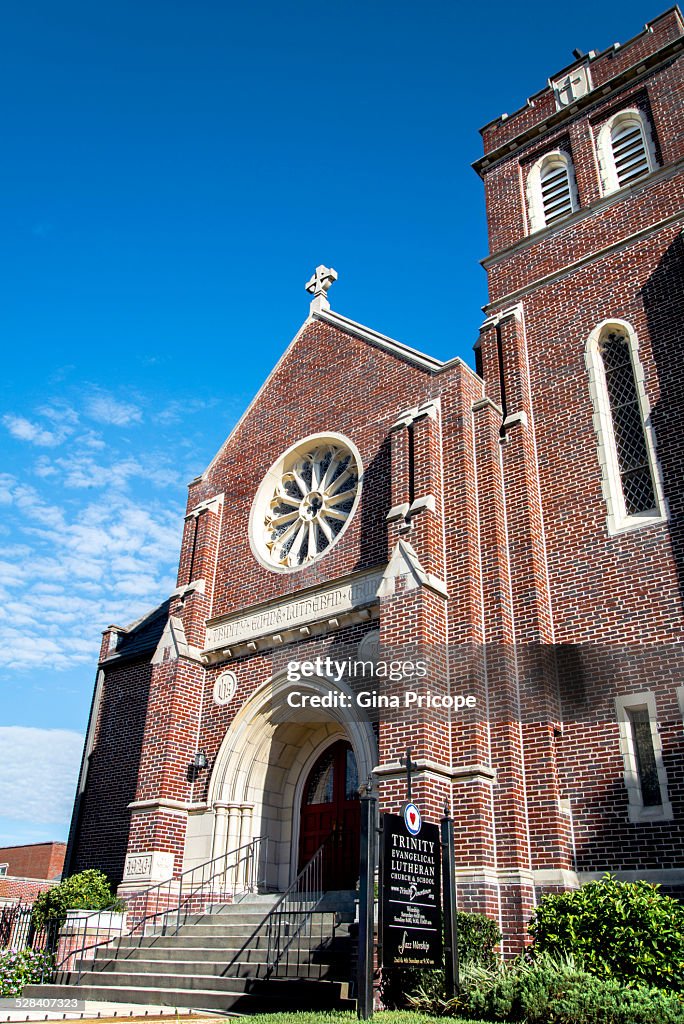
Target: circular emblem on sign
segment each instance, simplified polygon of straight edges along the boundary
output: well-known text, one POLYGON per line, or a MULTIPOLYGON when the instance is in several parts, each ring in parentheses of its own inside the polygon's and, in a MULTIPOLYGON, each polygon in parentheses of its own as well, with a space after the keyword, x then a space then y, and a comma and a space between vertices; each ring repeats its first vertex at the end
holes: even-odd
POLYGON ((408 803, 404 809, 404 820, 407 830, 413 835, 418 835, 421 829, 422 823, 421 815, 417 806, 413 803, 408 803))
POLYGON ((362 467, 358 451, 349 440, 337 434, 324 434, 306 438, 283 454, 267 473, 255 497, 250 517, 250 541, 255 555, 262 564, 275 571, 292 571, 304 568, 325 555, 343 534, 354 513, 360 497, 362 467))
POLYGON ((214 684, 213 693, 213 698, 216 705, 223 706, 228 704, 232 701, 237 689, 237 679, 235 675, 232 671, 223 671, 217 678, 214 684))

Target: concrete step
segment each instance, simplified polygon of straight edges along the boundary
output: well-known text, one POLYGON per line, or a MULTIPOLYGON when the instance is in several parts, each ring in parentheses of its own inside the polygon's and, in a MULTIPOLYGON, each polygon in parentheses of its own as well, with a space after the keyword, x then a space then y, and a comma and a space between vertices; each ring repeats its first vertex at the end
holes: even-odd
MULTIPOLYGON (((261 948, 268 943, 268 934, 266 928, 249 932, 240 929, 226 933, 201 933, 196 929, 177 935, 164 935, 140 937, 124 937, 100 949, 108 951, 136 948, 240 948, 245 945, 251 948, 261 948)), ((302 946, 316 946, 332 937, 332 929, 329 921, 321 924, 315 922, 310 932, 302 932, 299 940, 302 946)), ((336 934, 347 933, 348 923, 337 924, 336 934)), ((296 922, 289 933, 294 934, 297 928, 296 922)))
POLYGON ((348 895, 342 894, 323 912, 315 912, 300 934, 305 918, 299 913, 284 914, 276 920, 282 937, 291 936, 292 951, 282 959, 275 974, 268 972, 269 934, 262 922, 275 901, 269 896, 256 903, 220 906, 216 912, 188 916, 176 934, 174 919, 165 933, 123 937, 94 951, 94 958, 79 959, 76 971, 59 973, 56 986, 39 986, 43 998, 57 998, 51 991, 90 1001, 139 1002, 147 1004, 234 1011, 238 1013, 287 1009, 354 1008, 348 993, 348 974, 351 958, 349 923, 353 916, 348 895))
MULTIPOLYGON (((215 927, 221 927, 226 925, 241 924, 246 925, 260 923, 268 914, 270 908, 264 906, 264 909, 252 910, 235 906, 223 913, 210 914, 210 913, 188 915, 188 916, 181 915, 181 927, 194 927, 204 925, 209 925, 215 927)), ((176 915, 170 915, 166 928, 176 928, 176 915)), ((155 925, 156 929, 163 926, 155 925)))
MULTIPOLYGON (((181 946, 185 948, 225 948, 229 946, 237 946, 240 936, 224 937, 226 941, 221 941, 222 936, 202 936, 191 933, 183 936, 181 942, 179 936, 147 936, 142 938, 134 937, 125 937, 103 948, 110 950, 133 948, 173 948, 181 946)), ((254 944, 263 945, 268 942, 265 933, 260 933, 254 940, 254 944)), ((248 936, 244 936, 242 944, 248 936)))
POLYGON ((252 1013, 261 1010, 268 1012, 291 1009, 317 1009, 322 1008, 355 1009, 355 1000, 350 998, 348 985, 339 982, 283 980, 256 981, 250 992, 237 989, 225 990, 170 988, 152 985, 128 988, 122 985, 110 986, 99 984, 93 986, 79 985, 32 985, 24 988, 23 997, 31 999, 73 999, 104 1002, 137 1003, 198 1009, 252 1013))
MULTIPOLYGON (((69 974, 63 974, 60 978, 60 983, 69 984, 78 984, 85 974, 112 977, 132 973, 144 973, 151 977, 161 978, 168 976, 173 977, 186 974, 235 978, 264 978, 267 974, 268 965, 262 954, 262 959, 238 960, 219 963, 207 963, 194 961, 144 961, 124 962, 115 960, 97 965, 95 969, 85 964, 82 975, 77 969, 69 974)), ((302 977, 348 981, 344 970, 340 965, 322 961, 313 961, 303 966, 288 962, 285 958, 276 971, 278 977, 298 978, 302 977)))
MULTIPOLYGON (((210 962, 224 964, 239 959, 245 961, 264 959, 266 947, 264 943, 249 945, 192 946, 172 944, 162 946, 156 945, 134 946, 115 949, 105 947, 97 950, 94 960, 82 961, 86 969, 91 963, 97 971, 101 962, 110 962, 114 960, 126 962, 142 959, 148 961, 210 962)), ((349 939, 348 932, 339 933, 336 937, 327 941, 322 947, 312 950, 314 958, 349 959, 349 939)))
MULTIPOLYGON (((253 921, 248 923, 227 921, 215 924, 208 924, 202 923, 183 925, 174 935, 178 937, 185 937, 191 935, 209 937, 234 936, 240 934, 248 934, 258 929, 264 918, 257 918, 253 921)), ((170 934, 157 931, 149 934, 170 934)))
MULTIPOLYGON (((140 987, 146 988, 151 986, 163 988, 168 986, 176 990, 192 990, 240 992, 248 992, 263 984, 271 985, 275 987, 288 983, 287 977, 281 976, 267 979, 241 975, 216 975, 193 973, 179 973, 174 976, 162 976, 144 971, 86 972, 82 974, 64 975, 58 980, 71 988, 111 986, 132 989, 140 987)), ((318 978, 311 979, 307 976, 291 975, 289 979, 309 983, 318 983, 318 978)))
MULTIPOLYGON (((149 930, 150 935, 171 935, 183 936, 190 935, 215 936, 228 936, 235 935, 241 932, 254 932, 265 922, 265 917, 254 916, 254 918, 240 919, 226 916, 214 921, 205 917, 194 923, 182 924, 177 931, 174 924, 165 929, 157 928, 149 930)), ((321 913, 315 912, 311 918, 311 927, 316 931, 320 932, 321 928, 330 928, 333 916, 331 911, 321 913)), ((300 926, 305 918, 305 913, 288 913, 279 915, 281 928, 284 923, 294 927, 300 926)), ((352 912, 341 911, 335 914, 335 921, 350 923, 355 919, 352 912)))

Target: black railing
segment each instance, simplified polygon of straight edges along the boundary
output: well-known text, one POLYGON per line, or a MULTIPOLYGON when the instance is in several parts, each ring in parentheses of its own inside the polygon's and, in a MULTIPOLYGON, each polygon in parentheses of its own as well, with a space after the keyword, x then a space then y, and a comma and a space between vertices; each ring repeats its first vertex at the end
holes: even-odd
POLYGON ((331 835, 322 844, 283 895, 279 898, 258 929, 266 934, 267 961, 266 970, 267 976, 292 975, 299 977, 309 977, 316 974, 316 951, 321 950, 335 938, 337 914, 319 909, 324 893, 324 878, 325 860, 329 844, 335 836, 331 835))
POLYGON ((56 922, 48 922, 40 928, 35 927, 32 917, 33 905, 20 902, 0 909, 0 949, 13 949, 17 950, 30 949, 38 952, 55 950, 57 943, 59 928, 56 922))
POLYGON ((83 911, 76 915, 72 914, 62 928, 60 958, 54 972, 76 974, 78 984, 84 972, 91 969, 97 950, 110 944, 115 938, 144 937, 150 934, 175 935, 190 915, 205 913, 209 907, 235 901, 239 896, 256 891, 263 882, 262 872, 267 864, 267 837, 258 837, 240 847, 186 871, 180 875, 146 889, 132 900, 125 924, 118 935, 114 935, 109 915, 121 910, 119 903, 99 911, 83 911), (91 936, 107 931, 107 937, 88 942, 88 932, 91 936))

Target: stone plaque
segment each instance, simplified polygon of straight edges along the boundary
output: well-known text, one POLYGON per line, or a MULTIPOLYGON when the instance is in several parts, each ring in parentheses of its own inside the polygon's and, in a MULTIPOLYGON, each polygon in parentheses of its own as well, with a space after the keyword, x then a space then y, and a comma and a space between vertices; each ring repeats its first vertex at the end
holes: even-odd
POLYGON ((266 635, 285 631, 339 615, 372 602, 376 599, 383 572, 379 570, 319 588, 315 591, 254 608, 247 613, 230 616, 208 625, 205 650, 212 651, 225 647, 235 646, 266 635))
POLYGON ((173 876, 174 862, 174 855, 168 852, 153 851, 129 854, 126 859, 124 872, 123 883, 152 882, 160 882, 168 880, 173 876))

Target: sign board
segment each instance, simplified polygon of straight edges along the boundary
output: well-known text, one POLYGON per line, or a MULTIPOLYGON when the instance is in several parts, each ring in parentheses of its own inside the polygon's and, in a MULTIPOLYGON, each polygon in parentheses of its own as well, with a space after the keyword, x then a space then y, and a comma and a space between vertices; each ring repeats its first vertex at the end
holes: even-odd
POLYGON ((382 967, 442 967, 442 935, 440 885, 440 836, 438 826, 422 822, 417 807, 409 803, 403 816, 383 814, 382 893, 382 967))

